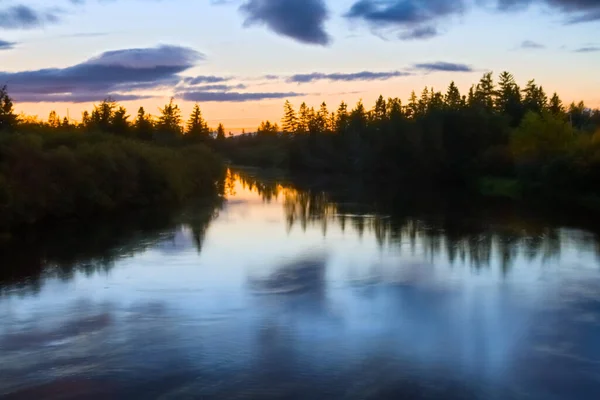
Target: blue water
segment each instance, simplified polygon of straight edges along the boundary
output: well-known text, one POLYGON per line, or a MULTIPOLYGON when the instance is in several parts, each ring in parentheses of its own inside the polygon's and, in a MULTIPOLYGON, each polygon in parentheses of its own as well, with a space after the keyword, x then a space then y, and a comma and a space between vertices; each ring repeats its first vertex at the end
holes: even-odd
POLYGON ((0 397, 29 399, 103 398, 212 399, 402 399, 600 399, 600 276, 597 235, 588 228, 553 223, 519 213, 432 210, 399 216, 395 210, 271 177, 231 172, 226 183, 225 202, 186 209, 156 224, 124 228, 116 222, 96 239, 93 224, 6 249, 3 268, 18 269, 0 281, 0 397))

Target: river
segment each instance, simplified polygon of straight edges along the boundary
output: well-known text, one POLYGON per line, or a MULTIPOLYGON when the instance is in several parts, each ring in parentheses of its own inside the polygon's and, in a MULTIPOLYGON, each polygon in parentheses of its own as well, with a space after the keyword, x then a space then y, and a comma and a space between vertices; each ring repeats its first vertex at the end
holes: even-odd
POLYGON ((492 201, 479 201, 431 192, 415 197, 407 186, 403 195, 386 196, 370 188, 306 178, 296 181, 249 170, 229 171, 224 186, 224 198, 216 203, 199 202, 177 211, 147 211, 94 223, 65 223, 45 230, 19 234, 0 250, 0 397, 19 399, 401 399, 600 399, 600 239, 589 220, 492 201))

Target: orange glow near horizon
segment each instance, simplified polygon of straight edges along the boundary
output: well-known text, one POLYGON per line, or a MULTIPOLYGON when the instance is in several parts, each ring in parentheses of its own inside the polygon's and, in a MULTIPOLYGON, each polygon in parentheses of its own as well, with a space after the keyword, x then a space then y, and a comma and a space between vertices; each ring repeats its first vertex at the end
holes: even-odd
MULTIPOLYGON (((302 101, 317 109, 322 102, 326 102, 330 112, 336 110, 343 100, 352 108, 359 100, 363 101, 367 110, 371 108, 380 94, 386 97, 400 97, 405 105, 413 89, 418 95, 425 86, 444 92, 450 81, 454 80, 463 95, 467 93, 470 86, 480 78, 480 72, 459 75, 433 74, 376 82, 318 82, 304 85, 286 84, 271 84, 260 86, 260 91, 271 92, 296 92, 307 93, 301 96, 293 96, 288 98, 297 110, 302 101)), ((239 102, 211 102, 199 103, 204 117, 212 129, 216 129, 219 123, 223 124, 227 133, 240 134, 243 130, 253 133, 261 122, 267 120, 280 124, 286 98, 257 101, 239 102)), ((49 113, 54 110, 62 118, 68 115, 70 120, 76 122, 80 121, 82 112, 93 108, 93 103, 16 103, 15 108, 17 112, 36 117, 41 120, 46 120, 49 113)), ((596 93, 576 84, 555 86, 544 82, 537 82, 543 85, 549 96, 556 91, 566 105, 583 100, 588 107, 600 108, 600 99, 596 93)), ((159 109, 169 102, 170 95, 165 95, 149 99, 120 102, 129 112, 130 121, 134 120, 138 107, 143 106, 146 112, 156 117, 160 113, 159 109)), ((182 111, 182 117, 185 123, 195 103, 175 99, 182 111)))

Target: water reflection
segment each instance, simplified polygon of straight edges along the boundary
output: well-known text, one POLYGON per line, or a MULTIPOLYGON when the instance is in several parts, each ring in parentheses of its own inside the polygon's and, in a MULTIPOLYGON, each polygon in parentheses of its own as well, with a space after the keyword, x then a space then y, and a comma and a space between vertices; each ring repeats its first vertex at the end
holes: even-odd
POLYGON ((200 252, 206 231, 212 220, 218 217, 221 201, 216 199, 212 201, 205 200, 189 205, 182 210, 157 209, 131 212, 114 218, 99 220, 90 220, 83 223, 65 222, 55 225, 16 232, 15 237, 0 244, 0 296, 3 291, 20 289, 38 292, 43 279, 57 277, 63 280, 69 280, 78 272, 90 277, 97 273, 108 273, 119 260, 131 257, 148 249, 160 246, 167 249, 175 245, 177 239, 182 233, 191 232, 194 244, 200 252))
POLYGON ((325 255, 313 255, 311 254, 277 266, 274 271, 267 278, 260 278, 254 277, 249 282, 255 293, 268 294, 285 293, 297 293, 313 291, 321 291, 324 287, 325 272, 327 259, 325 255))
POLYGON ((229 175, 228 179, 241 182, 244 188, 258 193, 266 203, 281 197, 288 231, 297 225, 304 231, 311 225, 320 226, 322 233, 326 236, 328 226, 337 225, 344 231, 349 227, 361 237, 366 233, 375 237, 379 246, 395 246, 398 250, 413 252, 420 247, 431 260, 443 255, 452 264, 460 263, 478 268, 489 267, 493 259, 500 260, 502 270, 507 272, 520 254, 530 261, 538 259, 543 263, 560 257, 561 248, 566 244, 576 246, 583 251, 592 251, 600 257, 600 239, 596 233, 566 228, 560 225, 555 214, 541 214, 514 208, 505 204, 491 204, 489 199, 483 200, 446 197, 453 195, 424 192, 387 193, 382 198, 380 192, 370 197, 363 193, 370 190, 364 187, 357 196, 356 190, 336 190, 336 185, 328 191, 323 190, 323 184, 297 190, 283 179, 272 178, 266 181, 251 172, 245 171, 229 175))
POLYGON ((342 399, 589 399, 600 395, 600 278, 597 234, 574 219, 569 226, 564 220, 516 207, 430 193, 378 193, 375 189, 337 181, 293 180, 241 170, 228 172, 223 201, 164 213, 153 211, 86 226, 67 225, 34 234, 23 233, 1 251, 3 269, 0 302, 0 397, 28 399, 65 398, 342 399))

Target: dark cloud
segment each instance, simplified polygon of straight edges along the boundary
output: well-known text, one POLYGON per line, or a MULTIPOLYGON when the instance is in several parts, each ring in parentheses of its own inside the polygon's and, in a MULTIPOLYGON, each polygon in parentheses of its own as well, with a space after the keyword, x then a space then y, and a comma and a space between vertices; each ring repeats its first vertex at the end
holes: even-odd
POLYGON ((546 48, 546 46, 542 44, 529 40, 525 40, 520 44, 520 48, 525 49, 542 49, 546 48))
POLYGON ((600 10, 594 10, 596 11, 591 11, 587 12, 579 13, 576 15, 574 15, 567 19, 567 24, 575 24, 580 23, 591 22, 600 20, 600 10))
POLYGON ((117 93, 109 93, 102 97, 98 97, 98 94, 93 92, 89 93, 81 92, 82 93, 62 94, 52 94, 44 95, 41 100, 39 94, 29 93, 19 94, 18 101, 23 102, 37 103, 41 102, 48 103, 61 103, 65 102, 72 103, 91 103, 99 101, 109 97, 118 102, 127 101, 132 101, 152 98, 155 96, 147 95, 121 94, 117 93))
POLYGON ((403 39, 424 39, 433 37, 437 34, 437 30, 433 25, 449 17, 462 14, 466 8, 465 0, 456 0, 452 1, 444 0, 357 0, 344 16, 352 20, 361 20, 367 23, 374 29, 385 27, 397 28, 401 30, 399 37, 403 39))
POLYGON ((596 0, 496 0, 499 9, 504 10, 518 10, 523 9, 533 4, 546 6, 564 13, 578 15, 583 18, 586 14, 597 14, 600 10, 600 1, 596 0))
POLYGON ((423 27, 419 27, 399 34, 399 38, 403 40, 420 40, 429 39, 439 35, 437 28, 429 26, 425 26, 423 27))
POLYGON ((197 76, 195 77, 185 77, 182 82, 183 84, 192 86, 197 85, 211 83, 215 83, 226 82, 232 79, 227 77, 209 76, 197 76))
POLYGON ((194 91, 222 91, 241 90, 245 89, 248 87, 244 84, 230 85, 220 84, 217 84, 213 85, 205 85, 193 87, 194 91))
POLYGON ((349 20, 366 22, 376 33, 386 28, 401 31, 397 36, 401 39, 426 39, 435 36, 438 32, 438 26, 474 8, 486 8, 498 12, 519 12, 527 9, 532 5, 542 6, 554 12, 563 15, 565 23, 570 24, 580 23, 600 20, 600 0, 452 0, 356 0, 345 15, 349 20))
POLYGON ((116 98, 127 96, 131 98, 141 98, 138 94, 130 92, 137 90, 146 90, 166 86, 172 86, 181 79, 178 74, 192 67, 205 56, 189 48, 174 46, 160 46, 153 48, 129 49, 105 52, 98 56, 76 65, 64 68, 45 69, 19 72, 0 72, 0 84, 7 84, 12 95, 18 101, 33 101, 37 102, 56 101, 69 101, 76 102, 101 100, 109 95, 116 98))
POLYGON ((9 50, 14 48, 16 44, 15 42, 10 42, 2 40, 0 40, 0 51, 3 50, 9 50))
POLYGON ((240 11, 246 16, 245 25, 263 24, 273 31, 281 35, 289 37, 302 43, 321 45, 326 45, 330 43, 330 38, 325 29, 325 22, 328 18, 328 12, 324 0, 248 0, 240 6, 240 11))
POLYGON ((443 0, 357 0, 346 15, 349 18, 355 18, 362 19, 368 22, 380 24, 401 25, 416 25, 429 22, 442 17, 462 13, 465 9, 464 1, 460 0, 453 1, 443 0))
POLYGON ((472 72, 473 68, 470 66, 465 64, 461 64, 445 62, 434 62, 432 63, 422 63, 416 64, 412 67, 417 70, 422 70, 430 72, 442 71, 445 72, 472 72))
POLYGON ((30 29, 39 27, 51 23, 55 23, 59 21, 59 11, 47 11, 49 10, 39 11, 28 6, 22 5, 16 5, 0 9, 0 28, 7 29, 30 29))
POLYGON ((279 99, 302 96, 303 93, 290 92, 286 93, 272 92, 245 93, 224 91, 220 92, 214 91, 188 91, 179 93, 178 96, 186 101, 197 102, 238 102, 255 101, 271 99, 279 99))
POLYGON ((518 11, 523 10, 534 4, 544 6, 562 14, 566 17, 565 22, 569 24, 573 24, 600 20, 600 0, 495 0, 498 8, 503 11, 518 11))
POLYGON ((575 50, 573 51, 579 53, 583 53, 600 52, 600 47, 596 46, 589 46, 585 47, 582 47, 575 50))
POLYGON ((399 71, 381 72, 361 71, 363 72, 351 73, 329 73, 331 74, 319 73, 299 74, 293 75, 287 78, 287 82, 298 83, 307 83, 321 80, 338 81, 343 81, 347 82, 352 81, 363 81, 386 80, 398 77, 407 76, 412 74, 405 72, 399 71))

